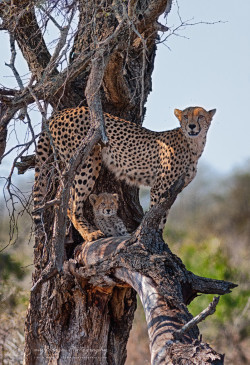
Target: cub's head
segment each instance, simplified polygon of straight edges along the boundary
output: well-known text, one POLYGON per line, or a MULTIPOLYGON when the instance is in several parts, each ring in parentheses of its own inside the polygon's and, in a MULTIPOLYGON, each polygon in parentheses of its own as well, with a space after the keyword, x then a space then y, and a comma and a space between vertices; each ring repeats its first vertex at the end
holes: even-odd
POLYGON ((111 216, 116 214, 118 209, 118 194, 102 193, 98 195, 92 193, 89 197, 90 202, 92 205, 94 214, 97 214, 105 216, 111 216))
POLYGON ((188 107, 182 111, 176 108, 174 111, 175 116, 179 119, 182 130, 187 138, 195 138, 206 135, 208 129, 210 125, 212 119, 216 111, 216 109, 211 110, 207 111, 201 107, 188 107))

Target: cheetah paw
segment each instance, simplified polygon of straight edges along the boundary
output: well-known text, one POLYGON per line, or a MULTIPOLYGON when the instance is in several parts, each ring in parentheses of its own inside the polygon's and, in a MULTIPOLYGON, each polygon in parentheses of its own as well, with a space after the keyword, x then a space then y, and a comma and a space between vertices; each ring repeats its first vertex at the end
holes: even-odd
POLYGON ((97 240, 106 236, 99 230, 92 232, 86 235, 85 239, 89 242, 97 240))

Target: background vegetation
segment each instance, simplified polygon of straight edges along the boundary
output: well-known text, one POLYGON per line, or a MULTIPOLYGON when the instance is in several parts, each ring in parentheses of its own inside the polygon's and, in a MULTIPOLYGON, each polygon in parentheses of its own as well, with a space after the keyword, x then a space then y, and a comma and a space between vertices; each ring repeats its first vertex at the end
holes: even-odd
MULTIPOLYGON (((219 351, 227 354, 225 364, 247 364, 250 360, 250 291, 249 268, 250 218, 250 163, 243 168, 236 171, 225 177, 221 177, 207 166, 199 166, 199 172, 196 178, 189 187, 184 190, 173 207, 164 234, 165 240, 169 245, 174 253, 181 257, 187 268, 191 270, 198 275, 233 281, 239 285, 232 293, 221 298, 215 314, 200 325, 200 329, 206 341, 211 342, 214 348, 219 351), (236 363, 235 358, 241 359, 236 363)), ((9 216, 4 208, 5 202, 0 201, 0 250, 0 316, 1 323, 0 338, 0 359, 2 364, 19 364, 22 360, 23 329, 31 282, 32 262, 32 242, 28 243, 30 239, 30 217, 26 214, 20 216, 18 237, 15 243, 2 250, 8 243, 9 229, 9 216)), ((138 308, 128 346, 128 354, 127 365, 137 365, 149 363, 149 357, 147 331, 143 310, 139 302, 138 308)), ((189 308, 194 316, 205 308, 213 297, 202 295, 194 300, 189 308)), ((141 198, 143 205, 148 201, 147 191, 142 191, 141 198)))

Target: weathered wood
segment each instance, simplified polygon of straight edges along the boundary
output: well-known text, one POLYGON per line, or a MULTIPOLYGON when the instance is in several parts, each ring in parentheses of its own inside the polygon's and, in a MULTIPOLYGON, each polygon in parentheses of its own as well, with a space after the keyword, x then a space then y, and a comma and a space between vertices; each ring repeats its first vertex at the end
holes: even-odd
POLYGON ((137 236, 137 240, 130 237, 122 237, 101 239, 87 244, 77 251, 76 259, 68 262, 64 268, 69 272, 81 283, 90 283, 96 287, 114 288, 116 285, 120 286, 124 283, 128 284, 136 290, 140 297, 144 308, 147 323, 150 342, 151 358, 151 364, 171 363, 173 353, 178 353, 180 363, 191 360, 191 355, 194 364, 200 364, 223 363, 223 356, 217 353, 206 344, 199 340, 199 331, 196 325, 184 334, 181 341, 186 351, 180 352, 180 344, 174 333, 193 318, 186 307, 192 299, 187 294, 187 290, 193 298, 201 293, 225 294, 230 292, 236 285, 230 282, 204 278, 187 271, 180 259, 173 255, 166 245, 156 244, 151 243, 152 249, 150 255, 148 249, 149 241, 156 238, 152 236, 148 238, 137 236), (160 253, 159 247, 163 248, 160 253))
MULTIPOLYGON (((64 190, 65 194, 57 194, 58 185, 61 192, 67 182, 72 182, 75 168, 65 170, 69 174, 67 181, 60 181, 51 162, 53 183, 44 204, 44 230, 36 234, 34 254, 34 267, 33 282, 36 290, 32 290, 26 322, 25 364, 75 364, 110 364, 123 365, 126 359, 126 346, 136 306, 136 290, 141 297, 147 318, 153 363, 192 363, 222 363, 223 357, 198 340, 198 329, 194 327, 184 335, 180 343, 174 339, 173 332, 191 319, 186 306, 199 293, 215 293, 222 294, 230 291, 235 284, 199 277, 186 270, 180 259, 173 255, 163 240, 158 225, 163 212, 171 206, 176 197, 172 192, 147 214, 138 228, 143 216, 138 196, 138 189, 117 180, 104 166, 96 183, 94 192, 118 192, 120 199, 120 214, 130 232, 136 232, 130 237, 104 239, 78 247, 74 257, 74 249, 82 240, 78 233, 67 224, 66 215, 69 187, 64 190)), ((77 7, 79 11, 79 23, 67 69, 60 71, 56 68, 56 58, 63 46, 60 42, 65 39, 69 24, 64 29, 60 27, 61 37, 56 47, 57 53, 50 55, 43 37, 43 31, 36 20, 34 8, 36 2, 14 0, 2 2, 0 6, 0 15, 3 21, 2 26, 15 38, 32 74, 28 87, 13 93, 5 92, 1 98, 0 128, 2 132, 0 142, 0 155, 4 154, 8 123, 20 109, 40 100, 50 103, 55 110, 85 104, 90 106, 93 124, 102 125, 102 140, 106 142, 102 114, 103 110, 141 125, 145 112, 144 104, 152 87, 151 79, 155 57, 159 15, 170 11, 172 0, 127 1, 109 0, 103 2, 84 0, 73 1, 70 5, 65 1, 68 13, 77 7)), ((92 223, 93 215, 88 200, 84 207, 84 216, 92 223)), ((32 161, 28 160, 25 167, 32 166, 32 161)), ((24 169, 24 160, 19 167, 24 169)), ((52 2, 43 2, 42 6, 52 2)), ((159 27, 165 31, 168 27, 159 27)))
POLYGON ((166 194, 168 198, 158 205, 152 207, 133 236, 101 239, 86 244, 76 250, 75 259, 65 264, 65 269, 75 277, 79 282, 90 283, 95 287, 113 288, 124 283, 128 284, 136 290, 142 302, 146 318, 150 343, 151 363, 155 365, 171 363, 173 352, 178 351, 179 355, 179 363, 191 360, 186 353, 192 354, 193 364, 223 363, 223 356, 217 353, 207 345, 198 340, 199 334, 198 326, 194 325, 182 335, 181 342, 189 347, 187 352, 180 353, 179 348, 179 338, 175 336, 176 332, 192 319, 186 305, 200 293, 224 294, 230 292, 236 285, 230 282, 216 280, 199 277, 187 270, 179 258, 172 253, 162 239, 161 233, 156 230, 165 211, 163 207, 169 211, 179 191, 182 187, 183 179, 179 180, 166 194), (122 281, 117 283, 115 279, 122 281), (155 215, 155 220, 151 221, 155 215), (155 229, 154 235, 151 233, 155 229))
POLYGON ((18 170, 18 174, 23 174, 29 169, 35 168, 35 155, 29 155, 25 156, 21 156, 21 160, 20 162, 16 162, 15 166, 18 170))
MULTIPOLYGON (((53 276, 39 286, 37 290, 31 293, 30 305, 26 323, 26 339, 25 360, 26 364, 54 363, 67 364, 124 364, 126 357, 126 345, 131 327, 136 306, 136 298, 134 289, 121 287, 111 289, 97 288, 87 281, 73 279, 61 273, 53 276)), ((146 58, 142 56, 142 42, 138 41, 135 48, 134 42, 138 35, 133 31, 127 19, 119 29, 119 16, 123 17, 123 10, 119 5, 115 14, 113 10, 113 1, 107 1, 101 12, 92 13, 94 8, 98 9, 98 3, 80 0, 79 5, 80 17, 77 36, 71 54, 69 67, 54 77, 48 75, 31 88, 38 100, 45 99, 56 107, 78 105, 85 92, 91 69, 91 59, 96 51, 94 45, 103 46, 102 42, 106 42, 110 57, 104 71, 104 78, 109 82, 101 84, 100 94, 103 110, 135 122, 141 124, 143 115, 139 105, 143 105, 151 88, 151 77, 156 46, 157 30, 154 26, 157 18, 164 9, 168 1, 160 1, 159 13, 153 13, 151 26, 136 16, 138 23, 143 24, 144 36, 147 48, 146 58), (113 54, 118 52, 122 60, 114 73, 111 61, 115 67, 113 54), (128 86, 119 91, 118 84, 128 86), (116 93, 116 100, 109 96, 114 94, 114 89, 116 93), (95 14, 95 26, 91 23, 95 14), (109 16, 100 16, 106 12, 109 16), (119 37, 111 36, 119 33, 119 37)), ((125 183, 117 181, 112 173, 103 168, 95 187, 95 192, 118 192, 120 197, 120 214, 130 231, 135 230, 142 218, 142 209, 139 204, 138 189, 129 187, 125 183)), ((37 283, 45 269, 53 259, 52 240, 52 223, 54 219, 53 207, 48 207, 44 213, 44 236, 36 237, 34 261, 35 267, 33 283, 37 283)), ((26 89, 22 96, 11 101, 11 107, 2 122, 6 124, 15 111, 22 105, 32 102, 33 98, 26 89)), ((75 246, 82 241, 77 233, 69 227, 69 234, 65 241, 65 261, 71 257, 75 246)), ((84 214, 91 223, 94 217, 87 201, 84 208, 84 214)), ((137 9, 142 17, 147 8, 139 4, 137 9)), ((93 84, 91 90, 99 90, 100 84, 93 84)), ((48 200, 54 200, 51 195, 48 200)))

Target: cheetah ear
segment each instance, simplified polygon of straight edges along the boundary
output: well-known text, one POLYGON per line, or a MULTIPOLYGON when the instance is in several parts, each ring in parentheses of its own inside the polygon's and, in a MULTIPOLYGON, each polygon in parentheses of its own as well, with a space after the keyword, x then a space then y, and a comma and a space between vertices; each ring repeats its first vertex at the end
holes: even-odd
POLYGON ((113 196, 116 200, 118 203, 119 198, 118 194, 114 193, 113 196))
POLYGON ((216 109, 213 109, 207 112, 209 113, 211 120, 216 112, 216 109))
POLYGON ((174 112, 175 116, 179 119, 180 122, 182 118, 182 111, 178 109, 175 109, 174 112))
POLYGON ((94 205, 95 204, 97 199, 97 195, 95 194, 90 194, 89 196, 89 200, 92 205, 94 205))

